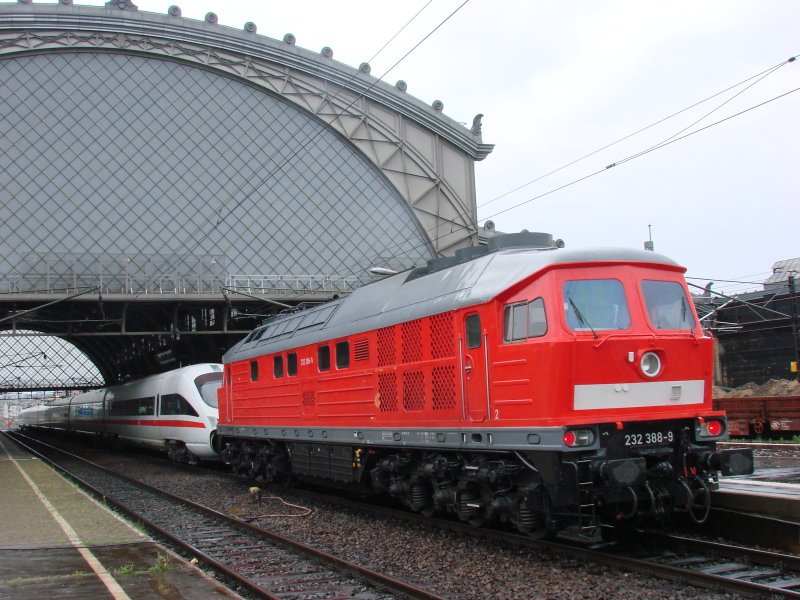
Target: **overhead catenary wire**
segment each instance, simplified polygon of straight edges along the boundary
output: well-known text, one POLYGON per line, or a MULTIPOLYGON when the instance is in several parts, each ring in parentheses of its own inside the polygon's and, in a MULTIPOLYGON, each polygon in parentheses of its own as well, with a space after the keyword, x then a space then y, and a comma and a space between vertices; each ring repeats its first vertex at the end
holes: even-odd
MULTIPOLYGON (((765 102, 735 114, 697 130, 675 138, 671 138, 637 153, 619 160, 605 167, 519 203, 478 220, 479 223, 549 195, 597 175, 607 170, 709 128, 783 96, 779 96, 765 102)), ((207 233, 214 230, 249 199, 263 185, 282 171, 290 162, 310 145, 324 131, 320 129, 309 137, 280 164, 257 182, 247 181, 238 186, 231 194, 231 197, 242 191, 248 183, 252 190, 231 207, 222 207, 218 218, 207 233), (223 208, 227 211, 222 214, 223 208)), ((759 78, 745 89, 748 89, 781 67, 795 61, 796 55, 792 57, 694 104, 614 142, 569 164, 573 164, 581 160, 668 119, 754 79, 759 78)), ((346 113, 353 104, 365 96, 386 76, 469 2, 465 0, 443 20, 399 59, 382 75, 373 82, 344 108, 328 121, 328 125, 346 113)), ((430 239, 426 243, 415 246, 396 256, 408 255, 411 251, 418 250, 451 234, 442 234, 430 239)), ((393 37, 392 40, 415 19, 431 2, 427 2, 393 37)), ((186 254, 191 254, 201 243, 201 236, 195 236, 195 242, 192 247, 187 249, 186 254)), ((329 101, 335 100, 339 93, 357 77, 357 71, 329 101)), ((432 228, 425 231, 426 235, 439 229, 441 222, 432 228)), ((391 39, 374 55, 372 60, 390 44, 391 39)), ((460 229, 468 229, 468 227, 457 223, 451 225, 460 229)), ((361 262, 343 266, 351 268, 361 266, 361 262)), ((793 93, 796 89, 786 93, 793 93)), ((394 246, 399 248, 401 244, 394 246)), ((392 250, 391 246, 386 250, 392 250)))
MULTIPOLYGON (((550 195, 605 172, 612 168, 630 161, 689 137, 782 98, 799 90, 800 88, 795 88, 784 93, 747 108, 736 113, 678 137, 672 137, 627 157, 623 158, 564 184, 551 189, 529 199, 479 219, 478 222, 484 222, 495 217, 550 195)), ((784 61, 716 94, 672 115, 677 114, 704 102, 757 77, 761 78, 749 86, 748 89, 779 68, 787 64, 795 62, 798 54, 784 61)), ((397 256, 407 255, 412 250, 417 250, 425 246, 420 244, 397 256)), ((443 234, 430 239, 432 243, 450 234, 443 234)), ((437 230, 440 225, 438 224, 434 227, 425 231, 426 235, 437 230)), ((361 265, 359 263, 344 265, 351 268, 361 265)), ((386 249, 390 250, 401 247, 397 244, 386 249)), ((652 125, 662 122, 671 117, 666 117, 652 125)), ((462 225, 453 224, 461 228, 466 228, 462 225)), ((719 105, 716 110, 728 102, 719 105)), ((626 139, 635 133, 619 140, 626 139)), ((587 156, 595 154, 604 148, 587 156)), ((645 130, 653 125, 640 130, 645 130)), ((605 147, 610 147, 613 143, 605 147)))
POLYGON ((800 90, 798 87, 731 115, 698 129, 656 145, 611 163, 602 168, 543 193, 492 214, 478 220, 484 221, 529 203, 595 176, 645 155, 680 141, 756 109, 787 96, 800 90))
POLYGON ((478 205, 478 209, 484 207, 511 194, 548 177, 601 152, 650 129, 673 118, 705 103, 754 79, 757 80, 687 127, 674 135, 678 135, 698 123, 714 112, 782 67, 795 61, 799 55, 795 55, 785 60, 722 90, 637 130, 550 171, 487 201, 478 205))

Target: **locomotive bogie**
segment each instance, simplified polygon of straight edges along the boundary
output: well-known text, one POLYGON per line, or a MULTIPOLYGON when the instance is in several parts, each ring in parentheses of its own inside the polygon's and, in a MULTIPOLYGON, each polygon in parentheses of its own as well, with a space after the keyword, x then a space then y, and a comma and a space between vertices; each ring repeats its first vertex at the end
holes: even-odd
POLYGON ((725 417, 711 408, 712 339, 699 326, 680 267, 655 253, 626 250, 576 251, 518 248, 502 250, 436 270, 400 274, 357 290, 350 297, 266 323, 225 355, 225 382, 220 391, 220 428, 226 458, 241 471, 266 477, 291 476, 359 485, 395 498, 415 511, 452 513, 469 522, 501 520, 529 532, 573 531, 590 538, 603 525, 684 511, 701 518, 719 471, 740 474, 752 469, 752 456, 717 452, 714 444, 726 435, 725 417))

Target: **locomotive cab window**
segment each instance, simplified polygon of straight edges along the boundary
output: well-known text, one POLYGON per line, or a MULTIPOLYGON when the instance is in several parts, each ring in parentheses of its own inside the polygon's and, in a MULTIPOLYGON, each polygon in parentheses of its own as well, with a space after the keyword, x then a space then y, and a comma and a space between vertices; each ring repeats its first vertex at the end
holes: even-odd
POLYGON ((632 325, 622 283, 617 280, 608 279, 606 280, 575 280, 565 282, 563 288, 564 308, 567 324, 573 331, 620 330, 627 329, 632 325))
POLYGON ((336 344, 336 365, 338 369, 346 368, 350 365, 349 342, 347 341, 341 341, 336 344))
POLYGON ((251 381, 257 381, 259 377, 259 373, 258 362, 256 361, 251 361, 250 366, 250 375, 251 381))
POLYGON ((647 310, 648 319, 653 327, 660 330, 694 330, 696 324, 690 305, 683 287, 678 282, 670 281, 642 280, 641 286, 647 310))
POLYGON ((318 347, 318 371, 326 371, 330 370, 330 347, 327 345, 318 347))
POLYGON ((280 355, 273 358, 273 372, 275 378, 279 378, 283 377, 283 371, 284 373, 283 364, 283 357, 284 356, 280 355))
POLYGON ((504 341, 509 342, 544 336, 547 332, 547 322, 544 307, 544 302, 542 298, 538 298, 528 303, 522 303, 507 305, 504 310, 504 341))
POLYGON ((479 348, 481 345, 481 329, 480 316, 477 314, 472 314, 466 317, 466 329, 467 347, 471 349, 479 348))
POLYGON ((287 372, 289 376, 297 376, 297 369, 298 365, 297 360, 297 355, 294 351, 287 354, 287 372))

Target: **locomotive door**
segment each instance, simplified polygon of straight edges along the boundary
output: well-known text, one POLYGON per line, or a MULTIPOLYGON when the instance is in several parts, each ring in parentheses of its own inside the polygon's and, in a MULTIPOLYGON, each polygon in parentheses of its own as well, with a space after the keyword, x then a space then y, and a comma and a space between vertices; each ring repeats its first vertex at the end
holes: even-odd
POLYGON ((485 341, 482 331, 480 316, 476 312, 466 316, 464 323, 464 336, 461 341, 461 359, 463 388, 468 419, 474 422, 486 421, 488 397, 487 385, 488 381, 487 370, 485 341))

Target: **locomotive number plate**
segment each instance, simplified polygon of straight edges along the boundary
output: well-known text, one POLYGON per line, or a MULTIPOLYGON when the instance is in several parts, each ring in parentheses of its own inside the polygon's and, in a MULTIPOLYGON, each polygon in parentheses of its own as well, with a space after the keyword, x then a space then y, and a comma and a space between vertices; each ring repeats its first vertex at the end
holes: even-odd
POLYGON ((626 446, 639 446, 661 444, 670 443, 674 441, 676 435, 671 431, 653 431, 651 432, 647 432, 627 434, 624 437, 626 446))

